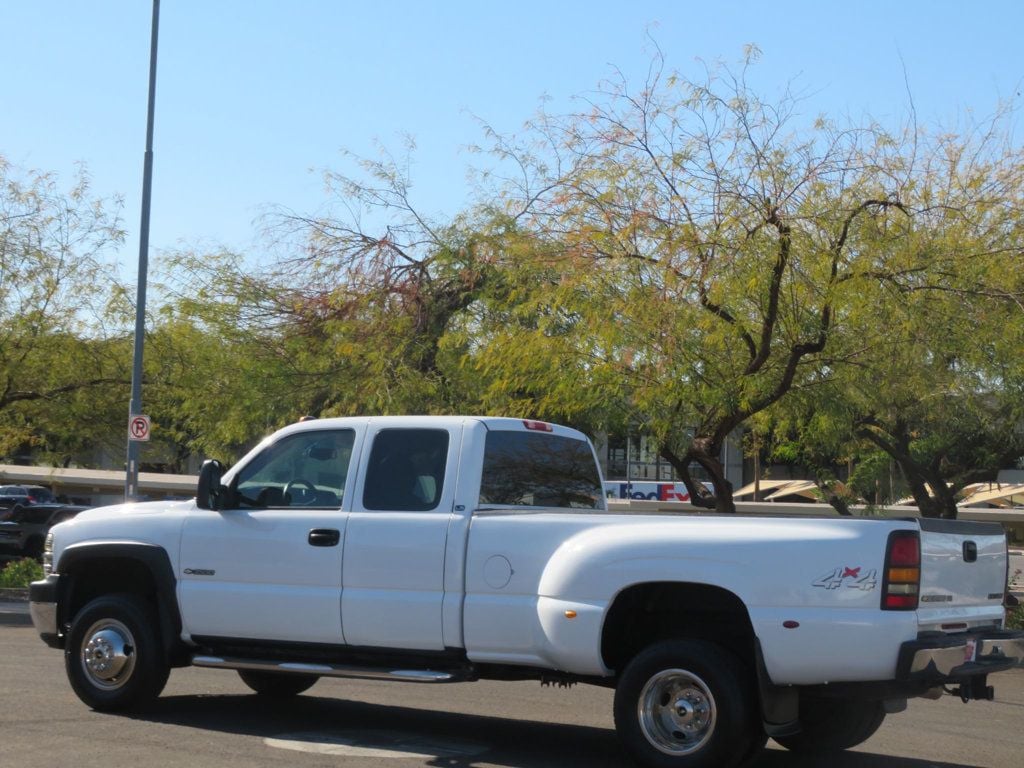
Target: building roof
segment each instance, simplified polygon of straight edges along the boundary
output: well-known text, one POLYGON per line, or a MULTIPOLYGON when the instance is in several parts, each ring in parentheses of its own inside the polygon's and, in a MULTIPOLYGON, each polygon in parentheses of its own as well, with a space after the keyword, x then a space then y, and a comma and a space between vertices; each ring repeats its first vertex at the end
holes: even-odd
MULTIPOLYGON (((125 471, 9 465, 0 465, 0 484, 23 484, 44 485, 61 492, 109 493, 124 489, 126 476, 125 471)), ((196 491, 197 476, 141 472, 139 476, 139 490, 143 493, 165 493, 192 496, 196 491)))
MULTIPOLYGON (((763 480, 760 481, 760 491, 763 493, 775 490, 783 486, 796 482, 801 482, 803 481, 783 480, 763 480)), ((733 496, 738 499, 744 496, 752 496, 755 492, 755 483, 751 482, 734 492, 733 496)))
POLYGON ((982 484, 960 502, 959 506, 987 503, 1002 505, 1017 505, 1024 504, 1024 484, 1019 483, 1007 484, 982 484))

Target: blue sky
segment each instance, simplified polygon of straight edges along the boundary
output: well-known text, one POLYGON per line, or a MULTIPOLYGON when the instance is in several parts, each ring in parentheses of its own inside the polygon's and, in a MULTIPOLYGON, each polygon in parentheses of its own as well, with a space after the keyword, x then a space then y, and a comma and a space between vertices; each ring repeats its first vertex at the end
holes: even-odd
MULTIPOLYGON (((151 246, 157 251, 191 244, 256 249, 254 221, 269 204, 309 214, 326 202, 319 170, 347 168, 339 149, 372 156, 375 141, 398 151, 403 133, 415 137, 414 197, 421 209, 438 216, 454 215, 467 201, 466 166, 478 160, 463 148, 482 139, 477 117, 504 131, 516 131, 546 96, 549 110, 561 111, 617 68, 638 83, 647 71, 653 37, 673 70, 698 75, 698 59, 738 61, 747 42, 763 50, 754 81, 769 96, 793 79, 807 93, 806 112, 897 120, 907 112, 907 82, 920 120, 952 126, 969 110, 981 118, 1024 88, 1024 2, 712 2, 534 2, 503 3, 294 0, 163 0, 161 9, 151 246)), ((17 166, 55 171, 68 180, 77 161, 87 164, 97 193, 124 195, 127 239, 119 258, 134 276, 144 142, 151 4, 148 0, 0 0, 0 68, 3 98, 0 153, 17 166)))

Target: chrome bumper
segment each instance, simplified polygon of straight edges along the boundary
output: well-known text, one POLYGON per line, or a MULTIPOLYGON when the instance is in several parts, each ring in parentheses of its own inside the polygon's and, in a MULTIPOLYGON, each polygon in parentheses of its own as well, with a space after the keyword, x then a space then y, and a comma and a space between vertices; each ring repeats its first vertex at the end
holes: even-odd
POLYGON ((43 641, 51 647, 57 648, 61 647, 62 641, 59 631, 59 618, 58 609, 61 590, 61 580, 59 574, 51 574, 43 580, 32 582, 29 587, 29 611, 33 624, 43 641))
POLYGON ((29 602, 29 611, 32 622, 37 632, 41 635, 57 635, 57 605, 54 603, 42 602, 29 602))
POLYGON ((926 636, 902 645, 899 659, 897 678, 907 680, 925 680, 939 683, 1002 671, 1016 667, 1024 667, 1024 632, 992 631, 946 636, 926 636))

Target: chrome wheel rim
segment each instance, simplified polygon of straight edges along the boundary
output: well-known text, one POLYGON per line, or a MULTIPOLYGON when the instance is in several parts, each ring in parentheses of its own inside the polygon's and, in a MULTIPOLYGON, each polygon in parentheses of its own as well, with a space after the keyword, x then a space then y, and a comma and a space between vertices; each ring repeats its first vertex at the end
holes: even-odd
POLYGON ((643 734, 654 747, 665 754, 676 756, 691 754, 705 746, 713 734, 717 718, 717 710, 714 698, 707 684, 697 675, 682 669, 667 669, 656 674, 648 680, 641 692, 638 703, 638 719, 643 734))
POLYGON ((134 636, 126 625, 119 621, 107 618, 96 622, 84 634, 81 646, 80 659, 81 666, 89 682, 94 686, 103 690, 117 690, 128 682, 134 669, 136 657, 134 636))

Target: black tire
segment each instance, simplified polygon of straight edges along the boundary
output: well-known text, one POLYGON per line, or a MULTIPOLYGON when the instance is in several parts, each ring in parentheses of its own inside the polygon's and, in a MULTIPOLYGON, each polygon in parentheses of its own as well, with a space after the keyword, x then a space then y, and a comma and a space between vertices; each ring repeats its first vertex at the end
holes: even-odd
POLYGON ((651 645, 631 660, 619 679, 614 698, 614 717, 617 732, 627 751, 638 764, 647 768, 729 768, 750 757, 761 744, 761 725, 757 717, 756 696, 752 679, 742 663, 731 653, 715 643, 699 640, 668 640, 651 645))
POLYGON ((125 711, 142 709, 158 697, 167 682, 169 670, 157 630, 158 624, 152 607, 140 597, 128 594, 115 594, 98 597, 86 604, 73 619, 65 650, 65 666, 70 683, 77 696, 90 707, 103 711, 125 711))
POLYGON ((777 742, 788 750, 802 754, 816 754, 840 752, 862 743, 871 737, 881 725, 886 715, 882 701, 875 701, 822 698, 801 698, 799 712, 801 731, 793 735, 775 738, 777 742))
POLYGON ((304 692, 313 686, 318 680, 320 676, 312 674, 284 673, 256 670, 238 670, 239 676, 246 685, 259 695, 274 698, 287 698, 295 696, 304 692))
POLYGON ((761 757, 768 740, 768 736, 761 723, 756 722, 753 727, 753 731, 751 734, 751 740, 747 749, 743 756, 736 765, 736 768, 749 768, 757 763, 761 757))

